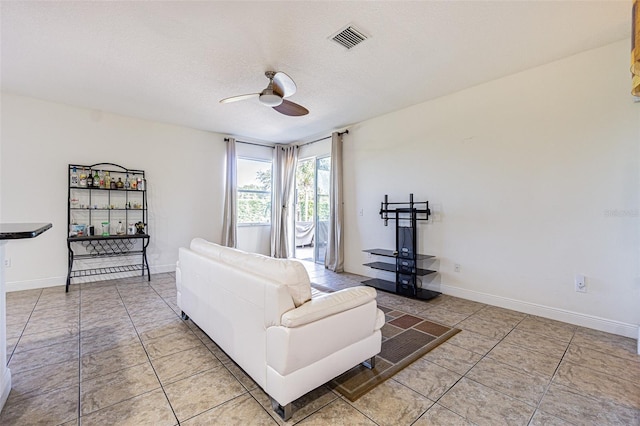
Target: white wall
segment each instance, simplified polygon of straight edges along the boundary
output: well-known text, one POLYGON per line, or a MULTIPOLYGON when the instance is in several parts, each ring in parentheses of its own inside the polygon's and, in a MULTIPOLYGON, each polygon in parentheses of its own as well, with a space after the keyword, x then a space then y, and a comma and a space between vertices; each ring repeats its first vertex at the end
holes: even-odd
POLYGON ((7 289, 11 290, 64 284, 66 279, 67 252, 66 248, 67 168, 68 163, 87 164, 110 162, 146 171, 148 182, 149 232, 151 236, 148 257, 153 272, 174 270, 178 248, 189 244, 192 237, 199 236, 219 243, 221 237, 225 147, 222 135, 69 106, 8 94, 2 94, 1 165, 1 206, 0 217, 3 222, 52 222, 54 227, 34 241, 23 242, 17 241, 7 246, 7 257, 11 258, 12 266, 6 269, 7 289))
POLYGON ((377 212, 385 193, 394 201, 406 201, 413 192, 417 201, 429 200, 435 214, 431 223, 420 225, 419 251, 439 256, 434 265, 440 272, 428 285, 443 292, 635 337, 640 319, 639 239, 640 137, 640 104, 632 103, 628 62, 629 41, 622 41, 351 126, 349 135, 344 137, 346 243, 345 270, 371 276, 377 275, 361 263, 368 261, 362 249, 394 246, 393 222, 386 229, 377 212), (587 294, 574 292, 574 275, 586 274, 587 294), (460 273, 453 272, 456 263, 461 267, 460 273))
POLYGON ((300 160, 298 161, 314 157, 324 157, 330 155, 331 149, 331 139, 329 138, 321 141, 308 144, 300 146, 298 159, 300 160))

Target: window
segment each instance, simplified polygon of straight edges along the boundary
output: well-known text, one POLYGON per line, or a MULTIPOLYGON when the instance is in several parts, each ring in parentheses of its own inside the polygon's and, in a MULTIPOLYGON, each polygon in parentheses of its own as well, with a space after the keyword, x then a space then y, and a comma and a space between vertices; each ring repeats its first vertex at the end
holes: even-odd
POLYGON ((271 220, 271 186, 272 166, 271 161, 260 160, 241 158, 237 158, 237 204, 237 224, 270 224, 271 220))

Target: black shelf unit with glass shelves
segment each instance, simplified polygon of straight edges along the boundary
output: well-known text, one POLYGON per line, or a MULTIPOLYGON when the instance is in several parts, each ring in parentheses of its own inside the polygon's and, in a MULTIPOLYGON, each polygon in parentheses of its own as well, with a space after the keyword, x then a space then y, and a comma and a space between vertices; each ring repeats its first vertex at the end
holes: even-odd
POLYGON ((434 256, 417 253, 417 221, 428 220, 430 213, 428 202, 413 202, 413 194, 410 194, 410 202, 389 203, 387 194, 381 204, 380 215, 387 226, 389 220, 395 220, 396 227, 396 246, 395 250, 377 248, 362 250, 372 255, 388 259, 394 259, 393 263, 382 261, 369 262, 363 265, 370 268, 395 273, 395 282, 378 278, 373 278, 362 282, 366 285, 381 290, 423 300, 428 300, 437 296, 441 293, 423 288, 419 285, 420 277, 436 273, 437 271, 418 267, 420 261, 434 259, 434 256))
POLYGON ((146 231, 148 220, 146 175, 144 170, 129 169, 114 163, 97 163, 92 165, 68 164, 67 224, 69 233, 67 238, 68 258, 68 271, 66 285, 67 293, 73 278, 81 278, 99 275, 140 271, 142 276, 146 273, 150 282, 150 270, 146 253, 151 237, 146 231), (97 173, 101 178, 98 183, 89 185, 80 177, 89 173, 97 173), (115 181, 120 180, 123 185, 113 187, 104 183, 107 175, 115 181), (91 267, 79 266, 76 260, 91 259, 91 267), (109 257, 117 260, 108 261, 109 257))

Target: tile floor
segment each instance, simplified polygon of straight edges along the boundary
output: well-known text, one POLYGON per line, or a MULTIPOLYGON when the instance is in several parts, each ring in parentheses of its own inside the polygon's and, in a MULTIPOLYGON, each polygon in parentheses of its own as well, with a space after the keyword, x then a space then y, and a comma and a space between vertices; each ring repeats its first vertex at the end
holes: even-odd
MULTIPOLYGON (((151 282, 138 277, 75 285, 67 295, 62 287, 7 293, 8 362, 12 372, 13 388, 0 417, 0 424, 165 425, 265 425, 284 424, 271 410, 268 398, 213 342, 192 323, 180 320, 173 274, 154 275, 151 282)), ((379 292, 379 303, 464 330, 352 404, 324 385, 295 402, 295 412, 289 424, 344 425, 640 425, 640 356, 635 354, 635 340, 443 295, 427 303, 379 292)), ((309 263, 307 267, 313 282, 337 289, 359 284, 363 277, 347 274, 335 274, 309 263)))

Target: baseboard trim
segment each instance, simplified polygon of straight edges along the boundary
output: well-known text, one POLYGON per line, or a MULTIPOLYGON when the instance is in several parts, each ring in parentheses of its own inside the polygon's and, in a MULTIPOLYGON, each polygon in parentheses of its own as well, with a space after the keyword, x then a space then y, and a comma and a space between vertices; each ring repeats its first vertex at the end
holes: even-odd
POLYGON ((61 277, 52 277, 41 279, 30 280, 20 281, 6 282, 6 291, 9 292, 42 288, 61 286, 66 284, 66 275, 61 277))
MULTIPOLYGON (((444 294, 521 312, 564 322, 593 329, 636 339, 640 339, 640 327, 637 325, 571 311, 494 295, 442 284, 435 286, 423 286, 430 290, 439 291, 444 294)), ((637 349, 640 354, 640 341, 637 349)))
POLYGON ((11 390, 11 373, 9 368, 6 368, 2 377, 0 377, 0 387, 1 391, 0 398, 0 412, 1 412, 8 398, 9 394, 11 390))
MULTIPOLYGON (((40 279, 20 281, 6 282, 6 292, 10 292, 60 286, 66 285, 66 276, 59 276, 40 279)), ((90 279, 84 279, 88 282, 99 281, 110 279, 114 279, 129 276, 135 276, 140 274, 140 272, 128 272, 126 273, 105 275, 90 277, 90 279)), ((152 275, 162 273, 175 272, 175 263, 170 264, 150 266, 150 271, 152 275)), ((74 284, 76 281, 72 281, 74 284)))
POLYGON ((152 275, 154 274, 163 273, 175 272, 176 268, 176 263, 171 263, 173 264, 162 265, 158 265, 150 266, 150 270, 152 275))

